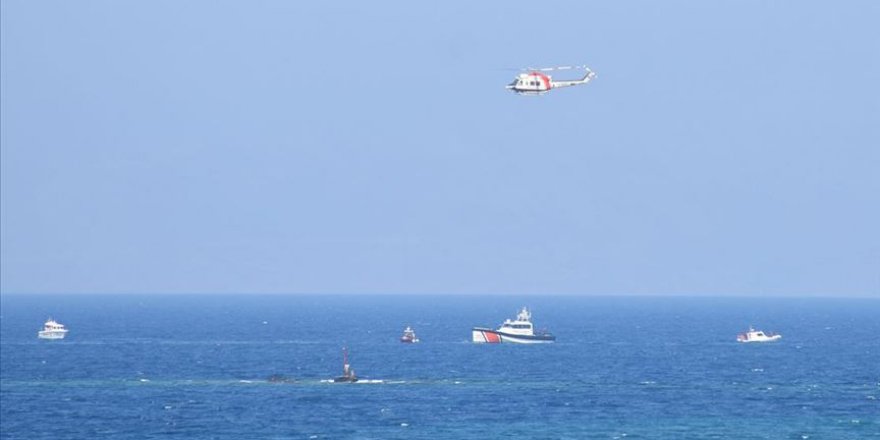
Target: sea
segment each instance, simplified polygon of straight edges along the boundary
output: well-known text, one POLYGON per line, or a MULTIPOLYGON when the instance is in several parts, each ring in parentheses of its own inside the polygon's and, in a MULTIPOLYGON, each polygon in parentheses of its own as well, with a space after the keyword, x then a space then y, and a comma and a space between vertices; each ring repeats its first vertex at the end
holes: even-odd
POLYGON ((7 439, 501 439, 880 439, 880 299, 651 297, 348 295, 5 295, 0 296, 0 438, 7 439), (558 336, 555 345, 472 344, 472 326, 496 326, 524 306, 530 307, 535 325, 558 336), (778 342, 741 344, 734 338, 750 326, 784 335, 778 342), (63 341, 38 340, 36 333, 50 316, 71 330, 63 341), (352 385, 328 381, 341 374, 343 346, 348 348, 351 366, 363 380, 352 385), (398 340, 407 324, 415 329, 421 343, 404 345, 398 340))

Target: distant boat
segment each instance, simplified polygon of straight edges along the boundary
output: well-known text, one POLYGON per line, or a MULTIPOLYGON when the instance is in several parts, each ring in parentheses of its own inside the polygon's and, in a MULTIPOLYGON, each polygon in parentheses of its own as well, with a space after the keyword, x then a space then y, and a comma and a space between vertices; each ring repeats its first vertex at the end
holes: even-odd
POLYGON ((63 339, 66 335, 68 331, 65 326, 59 323, 51 318, 49 318, 44 324, 44 326, 42 330, 38 332, 38 338, 43 339, 50 339, 54 340, 59 339, 63 339))
POLYGON ((400 339, 400 342, 405 343, 416 343, 420 342, 413 329, 408 325, 405 329, 403 334, 400 339))
POLYGON ((333 379, 333 382, 338 383, 353 383, 359 381, 354 370, 350 366, 348 359, 347 349, 343 347, 343 375, 337 377, 333 379))
POLYGON ((519 343, 523 344, 544 343, 550 343, 555 342, 556 337, 551 334, 544 331, 536 333, 531 320, 531 315, 527 308, 524 306, 517 316, 516 320, 507 319, 497 330, 475 326, 472 330, 472 342, 477 343, 519 343))
POLYGON ((753 342, 766 342, 775 341, 781 339, 782 335, 773 333, 772 332, 768 333, 759 330, 755 330, 751 325, 747 332, 738 334, 737 337, 737 341, 742 343, 753 342))

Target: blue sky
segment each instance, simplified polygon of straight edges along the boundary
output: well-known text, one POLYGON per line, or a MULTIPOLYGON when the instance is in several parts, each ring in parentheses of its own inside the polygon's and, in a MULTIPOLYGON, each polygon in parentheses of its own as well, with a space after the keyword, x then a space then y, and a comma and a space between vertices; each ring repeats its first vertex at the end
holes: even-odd
POLYGON ((422 293, 708 295, 829 295, 880 297, 880 4, 873 1, 809 2, 721 1, 487 2, 79 1, 2 1, 0 180, 0 290, 4 293, 61 292, 422 293), (503 89, 520 67, 585 63, 599 74, 593 83, 537 97, 518 97, 503 89))

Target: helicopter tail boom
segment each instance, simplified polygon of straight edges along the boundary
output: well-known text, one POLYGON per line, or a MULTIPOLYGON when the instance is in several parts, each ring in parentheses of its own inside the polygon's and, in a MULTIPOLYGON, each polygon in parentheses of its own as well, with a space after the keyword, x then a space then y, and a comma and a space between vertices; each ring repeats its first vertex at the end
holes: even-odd
POLYGON ((592 71, 586 68, 586 72, 583 78, 576 80, 568 80, 552 81, 552 88, 558 88, 572 86, 583 84, 587 83, 596 77, 596 74, 592 71))

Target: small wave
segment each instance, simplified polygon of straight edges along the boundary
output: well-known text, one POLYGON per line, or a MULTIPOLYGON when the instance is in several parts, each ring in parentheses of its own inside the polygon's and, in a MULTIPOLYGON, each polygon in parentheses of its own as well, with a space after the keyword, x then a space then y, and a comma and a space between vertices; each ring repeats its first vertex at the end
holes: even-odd
POLYGON ((762 368, 754 368, 750 371, 755 372, 764 372, 764 369, 762 368))
POLYGON ((148 379, 143 378, 139 379, 139 382, 146 383, 146 382, 150 382, 150 380, 148 379))
POLYGON ((251 380, 240 380, 237 382, 241 383, 250 384, 254 382, 251 380))
POLYGON ((653 385, 657 383, 654 381, 649 380, 647 381, 643 381, 639 382, 639 384, 646 385, 653 385))

